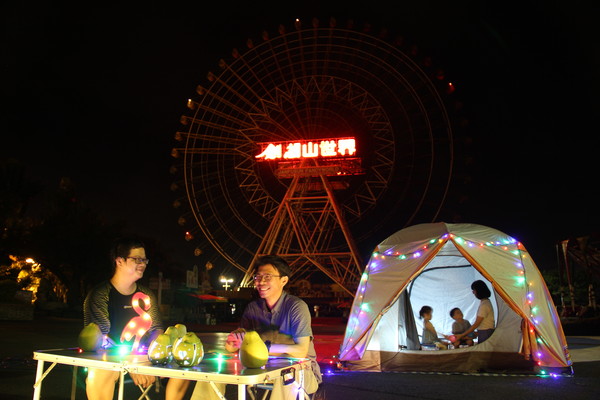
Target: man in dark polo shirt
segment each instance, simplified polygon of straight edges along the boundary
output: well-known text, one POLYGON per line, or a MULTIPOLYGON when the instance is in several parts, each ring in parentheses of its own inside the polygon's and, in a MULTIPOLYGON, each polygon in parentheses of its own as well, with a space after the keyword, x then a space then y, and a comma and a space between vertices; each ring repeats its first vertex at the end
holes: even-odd
MULTIPOLYGON (((289 282, 290 268, 285 260, 277 256, 265 256, 258 259, 256 266, 257 270, 254 280, 259 298, 247 305, 240 322, 240 328, 229 334, 225 346, 226 350, 230 352, 238 352, 246 330, 255 330, 260 334, 262 339, 270 343, 269 354, 276 356, 286 356, 298 358, 310 358, 312 370, 304 372, 304 390, 309 394, 314 393, 322 379, 319 367, 316 361, 316 355, 313 342, 310 311, 306 303, 302 300, 283 291, 285 285, 289 282)), ((298 387, 294 384, 285 385, 278 379, 274 384, 271 395, 271 400, 281 400, 296 399, 298 387)), ((219 399, 209 384, 205 382, 197 382, 191 400, 219 399)), ((225 389, 225 385, 217 385, 222 394, 225 389)), ((187 387, 187 383, 182 386, 182 393, 187 387)), ((300 394, 299 399, 305 398, 300 394)))

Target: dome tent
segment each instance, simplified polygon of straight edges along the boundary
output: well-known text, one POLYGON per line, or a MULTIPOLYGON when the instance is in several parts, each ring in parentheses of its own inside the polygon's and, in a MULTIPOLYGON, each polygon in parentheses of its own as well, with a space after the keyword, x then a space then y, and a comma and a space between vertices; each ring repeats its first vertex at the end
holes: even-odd
POLYGON ((340 349, 340 359, 350 370, 471 372, 481 370, 515 370, 548 373, 552 371, 571 371, 571 363, 563 331, 555 308, 542 276, 524 246, 513 238, 495 229, 475 224, 426 223, 402 229, 380 243, 369 261, 359 284, 348 321, 345 336, 340 349), (422 305, 429 305, 434 309, 432 322, 438 332, 450 334, 452 321, 448 311, 458 306, 469 321, 475 320, 478 303, 470 288, 472 282, 478 278, 486 282, 492 293, 491 299, 495 311, 496 331, 486 342, 469 347, 451 350, 431 351, 419 350, 419 334, 422 328, 417 312, 422 305))

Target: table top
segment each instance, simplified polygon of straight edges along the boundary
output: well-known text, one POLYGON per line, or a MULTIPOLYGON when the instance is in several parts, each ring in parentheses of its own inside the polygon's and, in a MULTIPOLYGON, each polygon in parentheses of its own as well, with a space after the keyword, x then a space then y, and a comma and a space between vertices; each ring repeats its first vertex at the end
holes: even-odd
POLYGON ((39 360, 83 367, 91 367, 115 370, 126 370, 134 373, 164 377, 172 377, 193 380, 200 380, 234 384, 256 384, 278 378, 290 368, 297 370, 304 368, 310 368, 310 360, 280 357, 270 357, 266 365, 261 368, 244 368, 237 355, 223 354, 212 352, 206 353, 201 363, 193 367, 181 367, 173 361, 166 365, 153 365, 148 359, 147 354, 121 354, 113 350, 100 350, 96 352, 82 352, 77 348, 65 349, 39 350, 34 352, 34 359, 39 360))

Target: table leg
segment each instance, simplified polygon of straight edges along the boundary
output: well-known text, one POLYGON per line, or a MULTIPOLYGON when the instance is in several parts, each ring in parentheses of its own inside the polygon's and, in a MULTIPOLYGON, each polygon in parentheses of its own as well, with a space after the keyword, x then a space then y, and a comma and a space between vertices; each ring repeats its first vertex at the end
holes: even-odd
POLYGON ((36 375, 36 376, 34 388, 33 400, 38 400, 40 399, 41 387, 41 381, 43 373, 44 365, 44 361, 40 360, 38 360, 36 375))
POLYGON ((120 372, 119 383, 118 396, 118 400, 123 400, 124 384, 124 380, 125 370, 121 369, 120 372))
POLYGON ((238 400, 246 400, 246 385, 243 384, 239 384, 238 387, 238 400))
POLYGON ((72 383, 71 394, 71 400, 75 400, 76 398, 76 390, 77 378, 78 366, 74 366, 73 369, 72 383))
POLYGON ((212 388, 212 389, 217 396, 222 400, 227 400, 217 387, 213 381, 209 381, 209 383, 212 388))

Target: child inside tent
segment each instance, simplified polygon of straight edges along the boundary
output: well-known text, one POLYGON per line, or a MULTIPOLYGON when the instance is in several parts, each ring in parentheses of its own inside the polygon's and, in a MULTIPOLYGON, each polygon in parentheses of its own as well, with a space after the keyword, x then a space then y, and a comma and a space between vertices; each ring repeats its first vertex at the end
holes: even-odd
POLYGON ((455 335, 462 334, 472 326, 469 321, 464 319, 462 311, 457 306, 450 311, 450 315, 455 321, 452 325, 452 335, 446 337, 451 341, 455 348, 461 347, 459 346, 462 345, 472 346, 474 343, 475 332, 471 332, 471 333, 465 336, 458 340, 455 335))
POLYGON ((430 306, 425 305, 420 309, 419 314, 421 319, 423 319, 423 330, 421 342, 421 349, 447 349, 447 344, 443 343, 438 336, 437 332, 431 321, 433 310, 430 306))

